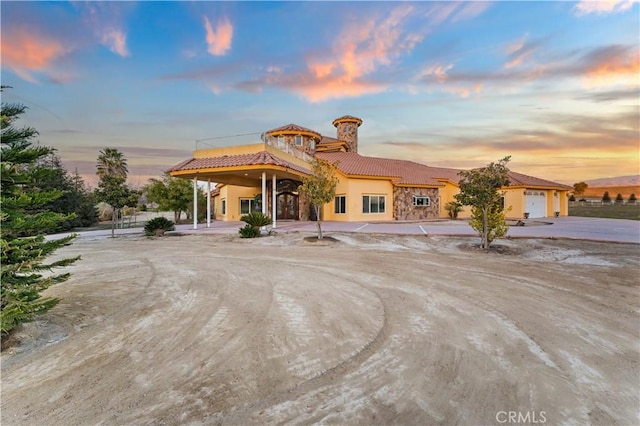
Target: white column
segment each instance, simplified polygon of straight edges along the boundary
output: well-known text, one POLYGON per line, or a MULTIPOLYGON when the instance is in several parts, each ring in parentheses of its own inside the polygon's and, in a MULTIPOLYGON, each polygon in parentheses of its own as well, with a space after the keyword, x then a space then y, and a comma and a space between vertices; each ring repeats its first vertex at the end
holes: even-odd
POLYGON ((266 208, 267 208, 266 204, 267 204, 266 182, 266 172, 262 172, 262 212, 265 216, 267 212, 266 208))
POLYGON ((206 228, 210 228, 211 208, 211 183, 209 178, 207 181, 207 222, 206 228))
POLYGON ((193 179, 193 194, 194 198, 193 205, 193 229, 197 229, 197 217, 198 213, 197 208, 197 179, 195 176, 193 179))
POLYGON ((276 227, 276 217, 277 213, 276 206, 276 174, 274 173, 272 177, 272 219, 273 223, 272 224, 272 228, 275 229, 276 227))

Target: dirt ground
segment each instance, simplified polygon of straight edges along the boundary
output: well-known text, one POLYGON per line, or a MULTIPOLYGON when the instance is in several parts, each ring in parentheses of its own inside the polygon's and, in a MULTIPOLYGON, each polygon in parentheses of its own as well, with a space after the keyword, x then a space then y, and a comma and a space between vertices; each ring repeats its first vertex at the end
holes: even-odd
POLYGON ((498 249, 488 254, 473 247, 478 239, 331 233, 337 242, 310 242, 303 239, 307 234, 292 233, 246 241, 230 235, 186 235, 151 239, 136 237, 82 239, 59 253, 68 256, 82 254, 70 280, 47 290, 62 299, 60 304, 36 322, 26 325, 14 336, 14 346, 2 352, 2 425, 169 424, 420 424, 500 425, 512 418, 522 424, 640 425, 640 297, 638 245, 552 240, 515 239, 497 242, 498 249))

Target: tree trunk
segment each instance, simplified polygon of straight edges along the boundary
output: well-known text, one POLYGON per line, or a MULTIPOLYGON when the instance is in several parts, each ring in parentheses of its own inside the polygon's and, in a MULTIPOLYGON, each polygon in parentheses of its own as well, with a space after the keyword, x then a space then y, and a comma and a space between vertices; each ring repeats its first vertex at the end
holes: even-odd
POLYGON ((482 248, 486 249, 487 250, 489 249, 488 234, 488 208, 484 208, 482 209, 483 213, 483 225, 482 244, 482 248))
POLYGON ((178 224, 180 218, 181 212, 179 211, 174 211, 174 223, 177 224, 178 224))
POLYGON ((111 237, 114 238, 115 236, 115 229, 117 217, 116 209, 114 207, 112 210, 112 220, 111 237))
POLYGON ((323 239, 322 231, 321 227, 320 212, 320 206, 315 206, 316 213, 316 217, 318 233, 318 238, 319 240, 323 239))

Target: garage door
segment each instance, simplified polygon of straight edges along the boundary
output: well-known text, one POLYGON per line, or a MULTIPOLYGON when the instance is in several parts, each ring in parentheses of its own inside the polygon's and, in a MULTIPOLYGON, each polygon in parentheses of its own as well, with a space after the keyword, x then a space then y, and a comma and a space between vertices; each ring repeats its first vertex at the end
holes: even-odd
POLYGON ((546 197, 544 192, 538 191, 526 191, 526 207, 525 212, 529 212, 529 218, 539 218, 546 217, 546 197))

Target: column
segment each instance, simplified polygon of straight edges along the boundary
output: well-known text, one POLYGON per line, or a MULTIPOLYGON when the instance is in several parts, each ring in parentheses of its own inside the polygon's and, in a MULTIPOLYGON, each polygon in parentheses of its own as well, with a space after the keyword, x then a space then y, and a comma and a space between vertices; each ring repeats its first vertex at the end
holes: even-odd
POLYGON ((207 222, 206 228, 210 228, 211 208, 211 185, 210 177, 207 181, 207 222))
POLYGON ((195 176, 193 179, 193 230, 198 229, 197 226, 197 217, 198 213, 197 208, 197 179, 195 176))
POLYGON ((266 208, 267 208, 266 204, 267 204, 266 182, 266 172, 262 172, 262 212, 265 216, 267 212, 266 208))
POLYGON ((276 197, 276 187, 277 183, 276 178, 276 174, 274 173, 272 177, 272 221, 273 219, 272 228, 275 229, 276 227, 276 219, 277 211, 276 206, 277 208, 276 197))

